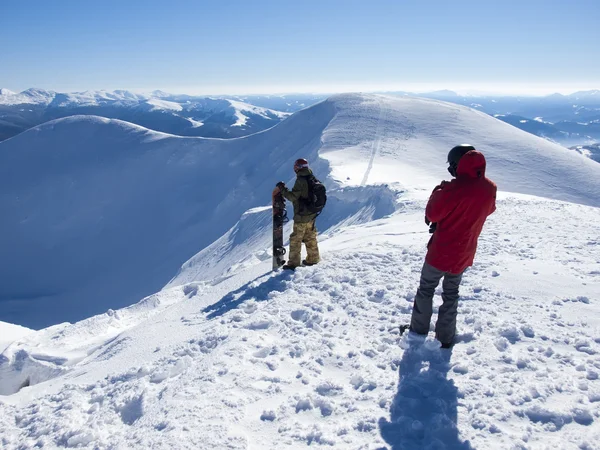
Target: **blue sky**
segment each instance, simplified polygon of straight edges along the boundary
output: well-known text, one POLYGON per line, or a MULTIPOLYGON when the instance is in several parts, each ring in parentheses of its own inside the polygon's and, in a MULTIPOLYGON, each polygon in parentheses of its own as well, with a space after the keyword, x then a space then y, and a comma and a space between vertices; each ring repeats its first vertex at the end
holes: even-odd
POLYGON ((33 86, 62 91, 97 89, 152 89, 203 94, 370 90, 425 90, 447 88, 459 90, 536 93, 600 88, 600 0, 461 0, 329 1, 298 0, 156 1, 150 0, 54 1, 4 0, 0 5, 0 86, 19 91, 33 86))

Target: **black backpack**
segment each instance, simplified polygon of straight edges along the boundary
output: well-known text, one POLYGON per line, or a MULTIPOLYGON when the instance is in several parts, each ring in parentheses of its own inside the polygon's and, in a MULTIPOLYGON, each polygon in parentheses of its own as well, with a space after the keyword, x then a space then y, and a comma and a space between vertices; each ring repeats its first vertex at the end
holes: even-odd
POLYGON ((317 215, 321 213, 327 201, 326 187, 313 175, 307 176, 308 190, 308 198, 305 202, 305 207, 308 212, 317 214, 317 215))

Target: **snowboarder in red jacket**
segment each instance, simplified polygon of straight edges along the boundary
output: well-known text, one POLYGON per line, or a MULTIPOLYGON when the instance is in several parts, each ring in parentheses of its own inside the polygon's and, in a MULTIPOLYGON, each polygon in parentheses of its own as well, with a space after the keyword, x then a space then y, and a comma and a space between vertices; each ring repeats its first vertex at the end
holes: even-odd
POLYGON ((419 288, 414 301, 410 330, 415 333, 424 335, 428 334, 432 312, 433 297, 439 282, 443 278, 442 306, 440 306, 435 329, 436 337, 441 343, 443 348, 450 348, 454 342, 460 283, 465 269, 473 264, 478 238, 488 216, 494 212, 497 187, 492 181, 485 177, 486 161, 483 154, 470 145, 460 145, 453 148, 448 155, 449 172, 455 179, 449 182, 444 181, 434 189, 427 204, 425 220, 433 234, 428 245, 428 250, 422 270, 419 288))

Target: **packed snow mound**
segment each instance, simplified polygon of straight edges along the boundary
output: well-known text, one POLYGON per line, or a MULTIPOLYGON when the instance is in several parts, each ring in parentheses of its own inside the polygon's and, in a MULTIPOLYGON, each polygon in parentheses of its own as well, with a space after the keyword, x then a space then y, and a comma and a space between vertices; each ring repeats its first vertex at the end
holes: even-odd
MULTIPOLYGON (((600 202, 600 166, 581 155, 537 138, 472 109, 433 100, 362 95, 341 95, 299 112, 271 129, 243 138, 226 140, 179 137, 158 133, 121 121, 92 117, 76 117, 49 122, 0 144, 0 206, 5 218, 0 224, 0 272, 7 276, 0 295, 0 318, 34 328, 66 321, 73 321, 130 304, 159 290, 176 275, 182 264, 226 234, 249 209, 268 205, 273 185, 280 180, 293 182, 292 163, 299 157, 308 157, 316 173, 340 199, 338 208, 333 202, 318 220, 322 231, 353 219, 353 207, 382 208, 372 215, 374 219, 393 212, 393 199, 377 207, 375 200, 382 192, 365 190, 368 186, 387 184, 392 192, 411 192, 425 197, 440 180, 448 177, 444 164, 449 147, 467 141, 482 150, 488 159, 488 175, 498 183, 499 189, 599 206, 600 202)), ((268 222, 264 218, 244 233, 248 236, 256 232, 256 244, 246 248, 260 260, 268 234, 268 222)), ((227 254, 223 261, 196 257, 190 266, 202 267, 212 278, 235 262, 227 254)), ((236 255, 237 263, 251 254, 236 255)))
MULTIPOLYGON (((400 195, 398 213, 378 220, 342 228, 321 243, 323 262, 317 266, 272 274, 269 261, 259 263, 222 279, 173 287, 155 295, 169 305, 101 345, 88 340, 98 320, 102 336, 112 319, 105 315, 91 320, 87 334, 79 324, 39 332, 21 344, 13 344, 0 365, 0 381, 22 389, 0 401, 0 441, 7 450, 32 447, 137 448, 261 448, 294 449, 317 446, 337 448, 446 449, 530 448, 573 449, 595 448, 600 438, 600 305, 599 240, 600 208, 520 196, 500 196, 497 212, 490 217, 482 234, 477 262, 464 278, 458 319, 458 342, 452 351, 441 350, 432 337, 417 340, 401 335, 398 328, 409 320, 428 235, 423 220, 424 201, 416 201, 407 193, 400 195), (80 362, 60 365, 52 352, 77 347, 85 356, 80 362), (43 374, 47 381, 33 384, 43 374), (552 234, 540 231, 552 226, 552 234), (29 363, 35 353, 36 365, 29 363)), ((130 309, 131 321, 145 310, 130 309)), ((248 215, 261 215, 259 208, 248 215)))

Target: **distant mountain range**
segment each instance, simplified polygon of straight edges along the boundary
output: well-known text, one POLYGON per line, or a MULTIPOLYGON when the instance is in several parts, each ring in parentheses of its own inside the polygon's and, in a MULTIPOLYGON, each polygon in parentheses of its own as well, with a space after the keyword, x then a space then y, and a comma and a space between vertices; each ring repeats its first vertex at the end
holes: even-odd
POLYGON ((233 99, 198 97, 183 95, 173 95, 158 90, 148 94, 138 94, 123 90, 111 91, 89 91, 78 93, 61 93, 39 89, 29 89, 18 94, 6 89, 0 89, 0 141, 16 135, 25 130, 50 120, 76 115, 94 115, 128 121, 157 131, 184 136, 195 136, 225 138, 231 138, 243 136, 268 129, 287 117, 289 113, 252 105, 233 99))
MULTIPOLYGON (((17 94, 7 89, 0 89, 0 141, 47 121, 73 115, 95 115, 123 120, 158 131, 184 136, 231 138, 248 135, 274 126, 290 114, 313 105, 327 98, 328 94, 253 95, 221 97, 206 97, 172 94, 157 90, 146 94, 134 93, 126 90, 106 91, 89 91, 77 93, 62 93, 32 88, 17 94)), ((568 95, 556 94, 540 97, 514 96, 465 96, 449 90, 422 93, 396 92, 386 93, 396 96, 417 96, 454 103, 474 108, 530 133, 568 147, 592 145, 600 141, 600 90, 583 91, 568 95)))
MULTIPOLYGON (((459 104, 480 110, 523 130, 566 146, 582 145, 594 143, 600 141, 600 90, 578 92, 568 95, 556 94, 540 97, 514 96, 462 96, 452 91, 441 91, 417 94, 420 96, 459 104)), ((406 92, 399 95, 408 95, 406 92)))

